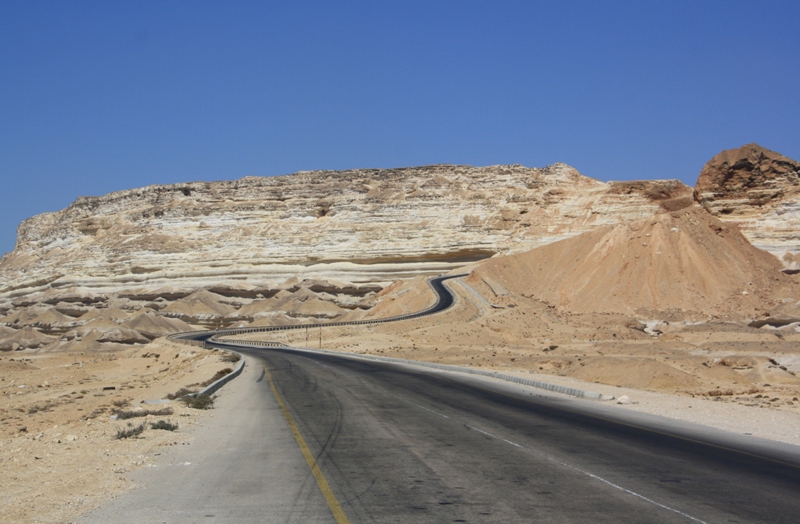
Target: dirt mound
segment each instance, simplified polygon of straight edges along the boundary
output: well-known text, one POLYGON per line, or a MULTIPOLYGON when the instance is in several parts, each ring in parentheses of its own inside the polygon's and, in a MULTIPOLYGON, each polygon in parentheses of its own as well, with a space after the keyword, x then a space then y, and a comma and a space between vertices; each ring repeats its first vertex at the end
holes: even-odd
POLYGON ((73 331, 80 336, 84 336, 93 330, 101 332, 120 328, 120 324, 106 318, 96 318, 80 326, 76 327, 73 331))
POLYGON ((296 314, 300 316, 320 318, 334 318, 342 315, 347 311, 334 304, 334 303, 316 298, 313 298, 306 300, 295 310, 296 314))
POLYGON ((704 317, 718 315, 757 316, 775 306, 781 298, 800 296, 800 287, 794 278, 781 273, 782 266, 774 257, 753 247, 734 226, 724 224, 698 206, 694 205, 678 211, 660 213, 645 221, 608 227, 520 254, 495 258, 477 265, 470 278, 471 283, 494 282, 515 294, 544 301, 572 312, 606 312, 643 314, 677 310, 704 317))
POLYGON ((251 317, 255 319, 271 315, 274 307, 278 300, 274 299, 267 299, 255 300, 249 304, 243 305, 238 311, 239 316, 247 317, 251 317))
POLYGON ((37 331, 30 327, 24 327, 0 341, 0 351, 13 351, 25 349, 37 349, 51 344, 57 341, 57 339, 45 335, 37 331))
POLYGON ((129 319, 131 316, 130 312, 114 307, 106 308, 93 309, 80 316, 78 320, 87 321, 91 321, 97 319, 106 319, 114 321, 123 321, 129 319))
POLYGON ((36 308, 23 309, 12 313, 1 318, 0 317, 0 322, 7 325, 17 327, 30 325, 35 323, 43 313, 47 312, 47 309, 35 307, 36 308))
POLYGON ((365 318, 381 318, 395 316, 420 311, 433 305, 435 301, 435 296, 427 282, 426 278, 421 275, 407 281, 397 281, 383 289, 376 297, 377 304, 364 315, 365 318))
POLYGON ((119 324, 108 319, 96 319, 81 326, 79 326, 67 333, 64 338, 68 340, 91 337, 102 342, 116 342, 126 344, 148 343, 150 340, 137 331, 119 324))
POLYGON ((219 295, 203 290, 199 290, 186 297, 178 300, 172 303, 162 310, 164 313, 173 315, 200 318, 206 318, 220 316, 224 316, 235 312, 234 308, 222 302, 226 299, 219 295))
POLYGON ((137 331, 149 339, 153 339, 168 334, 196 330, 193 326, 177 318, 168 318, 150 313, 145 313, 139 315, 123 324, 126 327, 137 331))
POLYGON ((263 304, 274 311, 284 312, 290 315, 295 314, 298 310, 306 301, 318 299, 317 294, 306 288, 300 288, 293 292, 282 290, 272 298, 265 300, 263 304))
POLYGON ((25 310, 19 311, 11 315, 2 318, 1 323, 18 328, 18 327, 29 326, 39 328, 51 335, 54 332, 62 332, 76 325, 77 321, 73 318, 65 315, 53 309, 32 308, 25 310))
POLYGON ((298 319, 290 317, 282 313, 274 313, 268 316, 263 316, 250 323, 246 323, 246 327, 278 326, 300 324, 306 319, 298 319))
POLYGON ((75 319, 59 312, 54 309, 50 309, 37 317, 33 324, 46 326, 55 325, 70 325, 75 323, 75 319))

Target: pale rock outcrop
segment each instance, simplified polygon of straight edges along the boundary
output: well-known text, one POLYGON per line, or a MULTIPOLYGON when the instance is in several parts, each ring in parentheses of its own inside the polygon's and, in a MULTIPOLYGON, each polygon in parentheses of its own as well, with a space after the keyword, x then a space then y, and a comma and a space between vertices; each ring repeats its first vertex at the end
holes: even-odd
POLYGON ((232 181, 154 186, 112 193, 102 197, 82 197, 65 210, 36 216, 20 224, 16 249, 0 260, 0 305, 24 298, 31 303, 62 300, 62 296, 89 301, 115 294, 120 297, 177 300, 200 288, 226 287, 229 292, 252 297, 292 277, 384 285, 398 278, 445 271, 463 263, 511 251, 523 251, 606 225, 647 217, 660 205, 651 198, 657 186, 685 187, 676 182, 654 182, 641 185, 603 183, 584 176, 563 163, 540 169, 516 165, 484 167, 440 165, 415 168, 304 172, 280 177, 250 177, 232 181))
MULTIPOLYGON (((675 180, 604 183, 584 176, 563 163, 540 169, 515 165, 482 167, 438 165, 415 168, 304 172, 280 177, 250 177, 233 181, 154 186, 79 199, 66 210, 35 216, 19 225, 17 247, 0 261, 0 321, 18 330, 4 335, 4 340, 41 332, 61 335, 61 342, 47 347, 84 350, 120 348, 172 332, 196 328, 317 321, 321 318, 346 320, 407 311, 428 300, 427 286, 418 299, 391 297, 386 285, 399 279, 442 273, 494 256, 519 254, 584 234, 629 236, 632 225, 659 215, 691 211, 695 197, 720 218, 757 217, 742 228, 769 250, 792 237, 779 221, 763 221, 764 211, 779 213, 797 193, 790 190, 793 167, 781 157, 757 151, 709 163, 718 167, 702 175, 696 191, 675 180), (748 170, 763 174, 739 185, 729 182, 748 170), (722 201, 742 201, 730 213, 717 205, 722 201), (719 178, 728 165, 736 176, 719 178)), ((658 308, 676 292, 667 285, 662 292, 640 297, 640 307, 658 308)), ((483 280, 495 293, 509 292, 496 276, 486 274, 483 280)), ((599 269, 590 265, 576 270, 575 283, 599 269)), ((715 235, 734 238, 736 229, 715 231, 715 235)), ((664 259, 660 251, 638 255, 664 259)), ((649 268, 633 255, 632 266, 649 268)), ((691 289, 682 297, 692 306, 691 289)), ((616 310, 631 311, 631 307, 619 303, 616 310)), ((704 221, 693 209, 694 222, 704 221)))

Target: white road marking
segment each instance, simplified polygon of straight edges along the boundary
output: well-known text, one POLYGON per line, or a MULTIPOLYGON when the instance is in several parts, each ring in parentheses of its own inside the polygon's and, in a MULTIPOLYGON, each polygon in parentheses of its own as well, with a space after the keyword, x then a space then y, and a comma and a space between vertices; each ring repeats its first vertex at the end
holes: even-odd
MULTIPOLYGON (((677 514, 698 523, 707 524, 706 522, 698 518, 692 516, 679 510, 660 503, 640 494, 621 486, 590 472, 564 462, 539 451, 531 449, 509 440, 492 434, 463 422, 453 419, 457 423, 465 427, 478 432, 489 437, 503 442, 532 454, 537 455, 557 464, 603 483, 616 489, 661 508, 677 514)), ((447 415, 420 405, 396 395, 390 395, 401 401, 446 419, 451 419, 447 415)))

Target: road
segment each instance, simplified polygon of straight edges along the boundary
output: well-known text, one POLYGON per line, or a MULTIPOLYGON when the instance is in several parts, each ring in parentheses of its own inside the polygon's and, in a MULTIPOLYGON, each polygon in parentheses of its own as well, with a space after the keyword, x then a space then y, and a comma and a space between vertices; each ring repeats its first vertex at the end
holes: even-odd
POLYGON ((800 449, 636 413, 603 403, 563 397, 475 376, 314 352, 252 347, 238 350, 248 357, 245 373, 223 389, 215 416, 191 446, 171 451, 158 467, 138 472, 136 479, 147 487, 116 499, 88 517, 85 522, 479 522, 797 522, 800 507, 800 449))
POLYGON ((315 355, 307 358, 283 351, 258 352, 288 407, 352 522, 395 521, 409 518, 416 522, 690 522, 790 522, 800 516, 800 469, 790 463, 782 464, 720 448, 577 413, 564 406, 578 402, 538 396, 523 400, 440 374, 431 375, 397 367, 315 355))
MULTIPOLYGON (((738 452, 736 438, 694 428, 673 437, 646 415, 613 416, 622 409, 593 402, 526 391, 517 386, 494 385, 488 379, 417 369, 413 367, 286 350, 248 349, 248 374, 226 386, 247 390, 236 400, 240 413, 228 406, 225 438, 178 451, 189 454, 194 467, 154 468, 143 472, 148 488, 119 499, 89 520, 188 522, 336 522, 332 508, 338 506, 347 522, 796 522, 800 511, 800 453, 790 445, 761 458, 742 437, 738 452), (316 478, 300 448, 306 447, 319 474, 316 478), (326 496, 317 477, 321 477, 329 490, 326 496), (303 443, 292 437, 292 423, 303 443)), ((172 463, 183 464, 180 455, 172 463)))

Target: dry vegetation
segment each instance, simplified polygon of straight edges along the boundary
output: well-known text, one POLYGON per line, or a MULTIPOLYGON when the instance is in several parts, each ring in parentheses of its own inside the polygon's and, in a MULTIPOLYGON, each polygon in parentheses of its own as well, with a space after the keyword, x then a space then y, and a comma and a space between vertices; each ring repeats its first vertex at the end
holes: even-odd
POLYGON ((182 384, 196 389, 219 372, 230 368, 226 353, 205 350, 159 339, 144 347, 114 352, 53 353, 27 354, 17 352, 0 354, 0 465, 4 481, 1 522, 66 522, 131 485, 124 473, 152 463, 162 447, 188 444, 191 440, 183 430, 197 423, 204 412, 177 401, 162 405, 142 403, 147 400, 160 402, 182 384))

